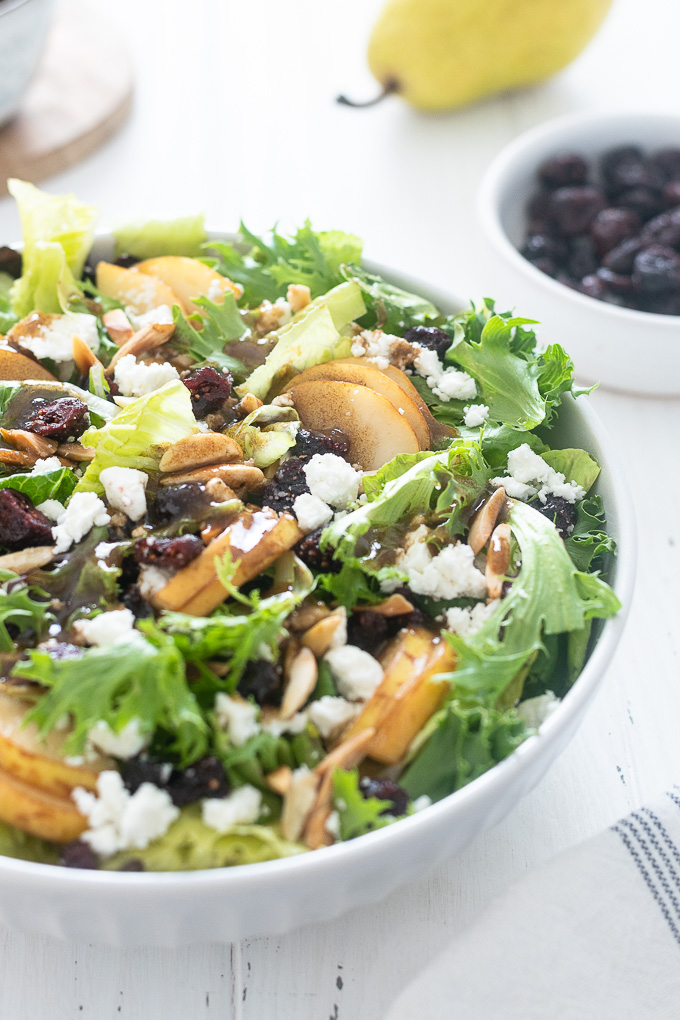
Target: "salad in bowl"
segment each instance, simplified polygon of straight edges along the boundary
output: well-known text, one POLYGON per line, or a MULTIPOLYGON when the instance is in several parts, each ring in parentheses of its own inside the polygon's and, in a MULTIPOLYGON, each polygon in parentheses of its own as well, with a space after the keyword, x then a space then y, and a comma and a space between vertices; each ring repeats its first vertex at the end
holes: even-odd
POLYGON ((600 466, 586 450, 554 448, 550 435, 562 400, 574 394, 572 361, 558 344, 540 349, 531 321, 496 309, 490 299, 452 316, 362 267, 360 239, 335 231, 255 236, 243 226, 235 239, 208 239, 200 217, 121 228, 112 258, 92 258, 96 211, 71 197, 50 196, 22 181, 13 181, 24 233, 23 252, 0 249, 0 801, 0 855, 74 868, 116 871, 182 871, 220 868, 299 855, 393 825, 477 779, 534 734, 577 679, 592 646, 595 625, 621 608, 605 577, 613 550, 601 497, 591 494, 600 466))

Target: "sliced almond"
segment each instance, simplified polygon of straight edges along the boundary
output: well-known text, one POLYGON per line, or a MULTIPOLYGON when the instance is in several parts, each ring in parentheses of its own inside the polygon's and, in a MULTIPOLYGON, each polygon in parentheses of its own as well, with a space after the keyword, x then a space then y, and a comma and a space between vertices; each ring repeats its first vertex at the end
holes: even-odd
POLYGON ((256 410, 263 405, 263 401, 258 398, 253 394, 247 393, 233 408, 234 413, 240 418, 245 418, 249 414, 256 410))
POLYGON ((60 444, 57 448, 57 454, 70 460, 77 462, 88 462, 94 459, 95 455, 94 448, 84 446, 77 442, 60 444))
POLYGON ((251 464, 224 464, 208 466, 189 471, 163 475, 159 482, 163 486, 176 485, 197 482, 207 483, 214 478, 220 479, 233 490, 244 488, 252 491, 262 486, 264 482, 264 474, 260 469, 251 464))
POLYGON ((284 798, 280 824, 283 837, 288 840, 295 841, 299 839, 302 834, 308 817, 314 805, 320 781, 319 777, 314 771, 304 772, 298 771, 297 775, 293 775, 291 785, 284 798))
POLYGON ((292 718, 304 705, 315 688, 318 676, 318 669, 316 659, 313 652, 308 648, 302 647, 295 656, 290 664, 280 710, 281 717, 286 720, 292 718))
POLYGON ((312 627, 320 620, 330 615, 331 611, 325 603, 321 602, 300 606, 286 621, 286 629, 299 633, 307 631, 312 627))
POLYGON ((334 770, 338 768, 345 770, 350 770, 356 767, 363 759, 375 733, 375 728, 369 727, 344 741, 336 747, 317 765, 316 770, 320 775, 332 777, 334 770))
POLYGON ((98 365, 103 371, 103 366, 92 350, 78 335, 73 335, 72 342, 73 359, 77 368, 81 375, 87 375, 92 367, 98 365))
POLYGON ((282 796, 285 796, 291 788, 293 774, 291 769, 288 765, 284 765, 265 776, 267 783, 272 790, 282 796))
POLYGON ((56 441, 35 434, 24 430, 14 429, 6 429, 0 428, 0 434, 4 440, 19 450, 34 454, 39 458, 46 458, 54 454, 58 445, 56 441))
POLYGON ((302 635, 301 640, 303 647, 310 649, 316 657, 320 658, 333 647, 337 644, 346 643, 346 637, 347 615, 344 607, 340 607, 332 613, 319 621, 302 635))
POLYGON ((35 454, 11 449, 0 448, 0 463, 15 466, 33 466, 39 457, 35 454))
POLYGON ((313 850, 332 845, 334 841, 333 837, 329 832, 327 828, 327 823, 331 813, 331 807, 327 805, 312 809, 307 820, 304 831, 304 840, 305 844, 308 848, 313 850))
POLYGON ((205 432, 187 436, 170 446, 163 454, 159 466, 162 473, 183 471, 208 465, 237 462, 243 460, 243 453, 238 443, 229 436, 216 432, 205 432))
POLYGON ((174 331, 174 323, 161 323, 147 325, 137 332, 119 348, 107 367, 107 374, 110 375, 120 359, 129 354, 139 355, 157 348, 166 342, 172 335, 174 331))
POLYGON ((234 491, 223 482, 221 478, 211 478, 206 484, 206 489, 213 503, 221 503, 228 502, 236 498, 234 491))
POLYGON ((378 604, 367 606, 354 606, 353 612, 368 611, 376 613, 387 618, 414 612, 414 605, 401 594, 395 593, 383 602, 378 604))
POLYGON ((510 544, 511 530, 509 524, 501 523, 496 527, 491 536, 488 547, 485 574, 489 598, 493 599, 500 598, 502 593, 503 581, 510 566, 510 544))
POLYGON ((506 498, 505 489, 501 486, 491 495, 473 517, 468 536, 468 542, 475 555, 486 545, 493 531, 506 498))
POLYGON ((312 808, 308 815, 307 822, 304 829, 304 842, 311 848, 329 844, 332 840, 325 827, 332 805, 333 776, 336 769, 351 770, 361 762, 375 734, 375 728, 371 727, 358 733, 341 743, 323 759, 315 769, 315 773, 321 778, 312 808))
POLYGON ((53 546, 38 546, 0 556, 0 569, 11 570, 18 574, 23 574, 42 567, 46 565, 54 559, 55 551, 53 546))
POLYGON ((131 339, 134 334, 134 330, 125 312, 121 309, 114 309, 107 312, 101 317, 110 339, 119 347, 131 339))

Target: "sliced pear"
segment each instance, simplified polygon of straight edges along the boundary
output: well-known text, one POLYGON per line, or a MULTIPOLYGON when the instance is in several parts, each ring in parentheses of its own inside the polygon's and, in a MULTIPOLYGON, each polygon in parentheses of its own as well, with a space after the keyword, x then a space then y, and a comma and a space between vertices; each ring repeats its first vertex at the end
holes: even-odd
POLYGON ((94 791, 99 771, 115 767, 111 759, 98 756, 86 765, 75 766, 65 763, 63 747, 69 731, 52 730, 43 741, 39 737, 37 727, 33 724, 23 725, 27 709, 26 704, 0 691, 0 769, 19 780, 54 795, 68 798, 72 789, 78 785, 94 791))
POLYGON ((129 309, 136 315, 142 315, 161 305, 178 305, 186 311, 182 302, 172 288, 163 281, 146 273, 140 273, 134 268, 130 269, 99 261, 96 271, 96 284, 99 291, 104 295, 120 301, 124 308, 129 309))
POLYGON ((209 296, 212 301, 223 303, 225 291, 231 291, 238 298, 242 293, 241 287, 196 259, 184 256, 162 256, 140 262, 134 267, 137 272, 150 275, 160 280, 172 289, 189 312, 200 312, 199 307, 191 300, 201 296, 209 296))
POLYGON ((414 402, 425 419, 429 429, 432 445, 442 440, 447 440, 457 435, 456 428, 438 422, 431 413, 428 406, 416 388, 404 372, 392 365, 388 365, 385 369, 377 369, 394 381, 414 402))
POLYGON ((37 361, 28 356, 17 351, 0 339, 0 380, 22 381, 27 380, 42 380, 57 381, 55 376, 46 369, 37 361))
POLYGON ((87 827, 87 823, 70 798, 57 796, 21 781, 0 768, 0 819, 32 835, 58 843, 64 843, 76 839, 87 827))
POLYGON ((297 375, 291 385, 297 385, 321 379, 346 382, 366 386, 388 399, 399 413, 408 421, 416 435, 421 450, 430 449, 430 433, 426 420, 419 408, 402 387, 385 373, 381 372, 375 365, 363 359, 351 358, 336 360, 312 367, 297 375))
POLYGON ((313 429, 340 428, 351 442, 348 457, 351 463, 358 463, 367 471, 376 470, 399 453, 418 453, 420 448, 416 434, 404 415, 400 414, 387 398, 366 386, 344 382, 321 379, 292 385, 289 391, 295 407, 304 425, 313 429))

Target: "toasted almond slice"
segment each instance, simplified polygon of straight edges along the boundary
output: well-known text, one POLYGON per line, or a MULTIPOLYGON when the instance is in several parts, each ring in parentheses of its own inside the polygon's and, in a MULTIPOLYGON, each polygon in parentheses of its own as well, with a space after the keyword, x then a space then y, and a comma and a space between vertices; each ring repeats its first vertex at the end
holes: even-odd
POLYGON ((209 465, 242 461, 243 455, 241 448, 237 442, 229 436, 216 432, 205 432, 187 436, 170 446, 163 455, 159 465, 161 472, 177 472, 209 465))
POLYGON ((0 448, 0 463, 15 466, 33 466, 39 457, 35 454, 11 449, 0 448))
POLYGON ((356 612, 365 611, 370 611, 389 618, 395 616, 403 615, 414 611, 414 606, 401 594, 395 593, 381 603, 373 605, 355 606, 352 610, 356 612))
POLYGON ((57 442, 24 430, 16 429, 6 429, 0 428, 0 434, 4 440, 19 450, 34 454, 39 458, 46 458, 52 455, 57 449, 57 442))
POLYGON ((147 325, 137 332, 119 348, 107 367, 107 375, 111 375, 116 364, 121 358, 129 354, 139 355, 157 348, 166 342, 174 332, 174 323, 161 323, 147 325))
POLYGON ((222 478, 211 478, 206 484, 206 489, 213 503, 223 503, 236 499, 236 495, 232 489, 223 482, 222 478))
POLYGON ((468 542, 475 555, 485 546, 493 531, 506 498, 505 489, 501 486, 491 495, 474 516, 469 531, 468 542))
POLYGON ((302 633, 308 630, 318 622, 331 614, 331 611, 325 603, 321 602, 301 606, 286 620, 286 629, 298 633, 302 633))
POLYGON ((320 781, 319 776, 313 771, 308 772, 300 772, 292 777, 291 785, 284 798, 280 824, 282 834, 285 839, 294 841, 299 839, 303 831, 308 817, 314 805, 320 781))
POLYGON ((317 681, 318 671, 316 659, 313 652, 308 648, 302 647, 290 664, 287 680, 281 704, 281 717, 286 720, 292 718, 304 705, 313 691, 317 681))
POLYGON ((264 482, 264 474, 260 469, 251 464, 244 463, 240 464, 224 464, 208 466, 189 471, 164 475, 159 481, 162 486, 176 485, 194 482, 201 482, 206 483, 215 478, 219 478, 227 485, 234 490, 245 488, 252 491, 262 486, 264 482))
POLYGON ((0 569, 11 570, 18 574, 23 574, 47 565, 55 556, 54 546, 37 546, 0 556, 0 569))
POLYGON ((503 580, 507 573, 510 562, 510 542, 511 530, 509 525, 505 523, 497 525, 491 536, 488 547, 485 573, 489 598, 494 599, 498 598, 502 595, 503 580))
POLYGON ((336 769, 350 770, 356 767, 366 755, 367 749, 375 735, 375 728, 371 727, 356 734, 340 744, 323 759, 315 769, 315 773, 321 778, 312 809, 308 814, 304 832, 305 843, 311 847, 313 843, 317 846, 328 844, 318 841, 323 838, 322 834, 332 805, 333 776, 336 769))
POLYGON ((103 371, 103 366, 92 350, 78 335, 74 335, 72 341, 73 359, 79 372, 83 375, 87 375, 91 367, 98 365, 103 371))
POLYGON ((94 459, 95 455, 94 448, 84 446, 77 442, 60 444, 57 448, 57 454, 70 460, 78 462, 88 462, 94 459))
POLYGON ((272 790, 282 796, 286 795, 290 789, 292 784, 292 770, 288 765, 283 765, 265 777, 268 784, 272 790))
POLYGON ((337 643, 344 643, 346 639, 346 624, 347 616, 345 608, 341 607, 319 621, 302 635, 301 640, 303 647, 310 649, 317 658, 321 658, 337 643), (343 640, 339 641, 341 635, 343 640))
POLYGON ((107 312, 101 317, 110 339, 120 347, 134 336, 134 330, 125 312, 121 309, 114 309, 107 312))
POLYGON ((263 401, 258 398, 253 394, 247 393, 243 397, 233 408, 234 413, 240 418, 245 418, 249 414, 256 410, 263 405, 263 401))
POLYGON ((305 826, 304 835, 305 845, 310 849, 319 849, 325 846, 329 846, 333 844, 334 840, 332 836, 328 831, 326 824, 331 813, 331 807, 327 805, 312 809, 305 826))

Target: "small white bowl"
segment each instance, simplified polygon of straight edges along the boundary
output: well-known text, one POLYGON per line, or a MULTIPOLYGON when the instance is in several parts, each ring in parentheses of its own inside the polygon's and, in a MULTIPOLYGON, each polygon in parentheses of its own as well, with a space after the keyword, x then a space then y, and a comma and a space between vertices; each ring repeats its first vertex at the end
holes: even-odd
POLYGON ((1 0, 0 5, 0 61, 3 71, 0 81, 0 128, 16 114, 23 98, 37 70, 52 19, 54 0, 1 0))
POLYGON ((620 307, 583 295, 541 272, 520 254, 527 223, 526 204, 537 188, 537 169, 544 159, 563 152, 576 152, 593 161, 608 149, 623 144, 638 145, 648 151, 669 146, 680 146, 680 117, 660 114, 629 114, 594 112, 573 114, 550 121, 524 133, 503 149, 487 170, 480 187, 478 213, 493 261, 493 275, 497 277, 496 294, 499 304, 515 306, 519 314, 528 314, 542 322, 544 339, 562 344, 573 357, 578 378, 589 383, 600 382, 607 387, 639 394, 680 395, 680 316, 655 314, 620 307))

